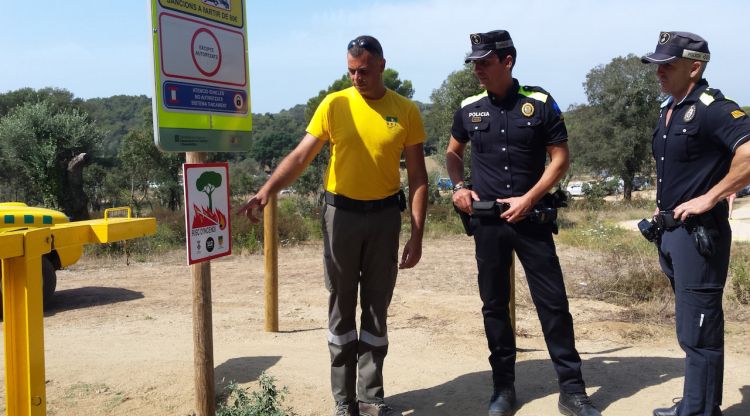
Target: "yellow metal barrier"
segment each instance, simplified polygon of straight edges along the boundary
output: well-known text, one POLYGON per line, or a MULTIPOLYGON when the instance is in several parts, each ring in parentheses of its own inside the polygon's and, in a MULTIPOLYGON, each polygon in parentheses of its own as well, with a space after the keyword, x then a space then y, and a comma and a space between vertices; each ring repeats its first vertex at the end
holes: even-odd
POLYGON ((54 248, 78 246, 91 243, 107 243, 150 235, 156 231, 156 222, 154 218, 110 218, 107 214, 105 219, 59 224, 51 227, 17 231, 0 234, 0 259, 2 263, 2 291, 4 324, 6 411, 7 416, 37 416, 46 414, 45 368, 44 362, 42 286, 41 256, 54 248))

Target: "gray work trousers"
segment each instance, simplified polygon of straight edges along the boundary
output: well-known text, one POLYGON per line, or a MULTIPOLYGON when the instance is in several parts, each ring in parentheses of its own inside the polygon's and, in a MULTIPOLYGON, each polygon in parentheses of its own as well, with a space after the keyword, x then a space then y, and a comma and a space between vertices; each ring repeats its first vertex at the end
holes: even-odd
POLYGON ((387 326, 387 312, 396 282, 401 218, 399 209, 395 205, 375 211, 349 211, 324 204, 322 216, 325 282, 329 294, 329 326, 328 343, 331 359, 331 382, 334 401, 359 401, 374 403, 383 401, 383 364, 388 349, 387 326), (360 331, 357 335, 356 314, 358 289, 361 304, 360 331))

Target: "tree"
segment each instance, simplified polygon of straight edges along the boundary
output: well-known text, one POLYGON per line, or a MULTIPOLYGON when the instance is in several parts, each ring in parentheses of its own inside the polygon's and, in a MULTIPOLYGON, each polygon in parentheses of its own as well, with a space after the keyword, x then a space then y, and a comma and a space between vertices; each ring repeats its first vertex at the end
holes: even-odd
POLYGON ((135 96, 117 95, 112 97, 102 98, 91 98, 81 104, 89 116, 101 129, 108 131, 102 142, 102 154, 107 157, 114 158, 117 154, 123 137, 131 130, 139 128, 145 125, 147 120, 152 120, 151 99, 143 95, 135 96))
POLYGON ((212 171, 207 171, 202 173, 196 181, 195 185, 198 190, 207 194, 209 201, 209 205, 208 210, 212 212, 212 194, 217 188, 221 186, 222 182, 222 177, 219 173, 212 171))
POLYGON ((482 89, 470 65, 465 65, 463 69, 449 74, 447 78, 438 89, 433 90, 431 96, 432 106, 425 116, 425 128, 427 137, 425 148, 428 153, 435 152, 439 160, 444 161, 444 155, 450 135, 454 114, 460 107, 461 100, 480 93, 482 89))
POLYGON ((0 94, 0 117, 5 115, 15 108, 31 103, 38 103, 45 101, 49 103, 53 111, 56 112, 66 109, 75 109, 82 110, 83 100, 74 97, 73 93, 64 89, 47 87, 37 90, 30 88, 25 88, 0 94))
POLYGON ((287 113, 282 112, 278 114, 273 114, 255 115, 253 122, 254 123, 252 135, 253 140, 249 155, 257 161, 261 166, 266 167, 269 171, 275 169, 278 164, 283 158, 287 154, 295 147, 300 138, 304 135, 305 129, 304 120, 297 120, 287 113))
POLYGON ((181 154, 161 152, 154 144, 153 130, 146 120, 144 127, 131 131, 123 138, 118 156, 119 171, 112 174, 119 176, 124 183, 121 189, 127 189, 127 198, 138 213, 143 203, 151 204, 151 197, 152 189, 162 194, 163 201, 173 212, 180 206, 180 188, 178 184, 179 167, 183 159, 181 154))
POLYGON ((36 103, 28 103, 16 107, 0 120, 0 162, 4 165, 3 174, 12 186, 23 190, 23 199, 30 204, 40 203, 63 211, 74 220, 89 219, 87 197, 83 188, 83 168, 90 162, 92 153, 103 137, 103 132, 90 122, 85 114, 74 108, 66 108, 57 102, 47 100, 36 103))
POLYGON ((233 196, 242 196, 250 194, 257 190, 259 186, 268 178, 261 169, 257 162, 251 158, 246 158, 242 160, 229 162, 229 176, 231 179, 231 191, 233 196))
POLYGON ((639 57, 631 54, 625 57, 614 58, 609 64, 592 69, 587 75, 584 87, 589 103, 575 107, 566 113, 566 119, 571 139, 570 144, 574 162, 595 172, 605 172, 623 179, 624 199, 631 200, 634 176, 650 169, 652 132, 658 116, 659 104, 663 98, 652 66, 642 64, 639 57))

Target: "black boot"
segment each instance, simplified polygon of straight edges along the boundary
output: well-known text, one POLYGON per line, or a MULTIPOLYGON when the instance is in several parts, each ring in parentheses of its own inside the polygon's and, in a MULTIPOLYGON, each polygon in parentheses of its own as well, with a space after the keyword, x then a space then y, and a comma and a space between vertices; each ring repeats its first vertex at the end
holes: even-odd
POLYGON ((558 408, 563 415, 570 416, 601 416, 601 414, 592 404, 589 398, 585 392, 579 393, 567 393, 561 392, 559 397, 558 408))
POLYGON ((516 394, 514 386, 511 385, 506 387, 496 388, 490 400, 489 407, 489 416, 513 416, 516 399, 516 394))
POLYGON ((677 416, 678 414, 678 410, 680 403, 681 402, 676 402, 672 407, 666 408, 660 408, 654 409, 653 414, 653 416, 677 416))

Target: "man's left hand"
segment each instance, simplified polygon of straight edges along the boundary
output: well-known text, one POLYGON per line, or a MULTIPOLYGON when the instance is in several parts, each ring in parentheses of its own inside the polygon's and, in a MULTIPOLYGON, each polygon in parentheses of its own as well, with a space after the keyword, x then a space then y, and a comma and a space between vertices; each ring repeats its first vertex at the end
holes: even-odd
POLYGON ((708 211, 714 207, 717 202, 713 198, 706 194, 689 200, 677 206, 674 210, 674 218, 683 221, 685 221, 689 215, 699 215, 708 211))
POLYGON ((399 265, 399 269, 406 269, 414 267, 418 263, 421 258, 422 252, 422 245, 421 241, 418 241, 411 237, 407 242, 404 247, 402 256, 401 261, 399 265))
POLYGON ((501 214, 501 218, 505 219, 509 223, 514 223, 523 220, 528 213, 532 210, 535 203, 525 195, 524 196, 514 197, 503 199, 497 199, 496 201, 500 203, 506 203, 511 206, 506 211, 501 214))

